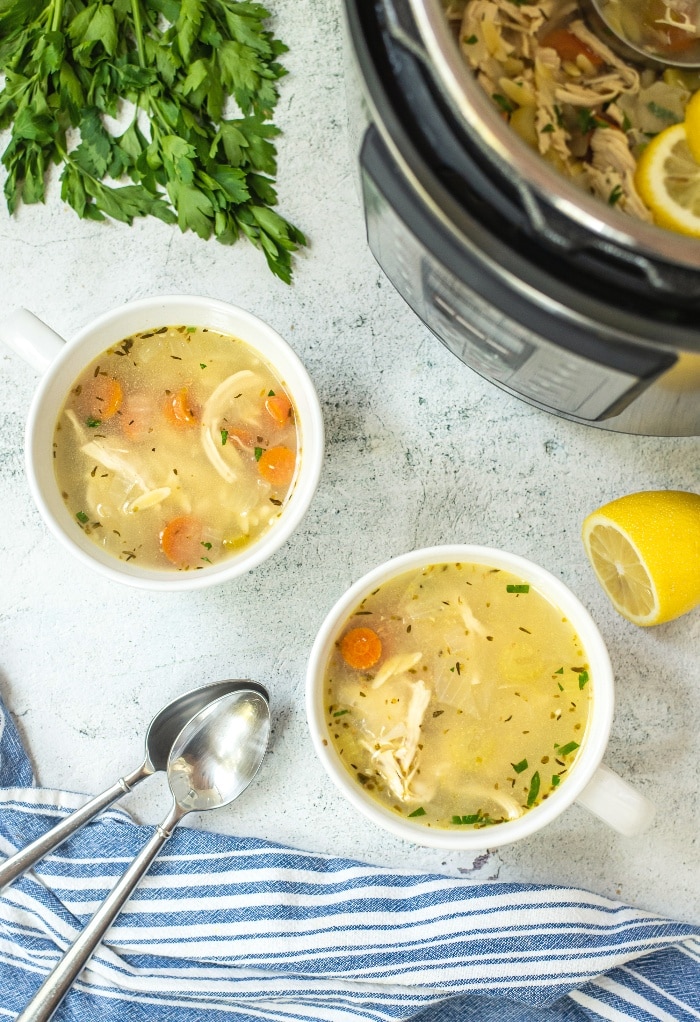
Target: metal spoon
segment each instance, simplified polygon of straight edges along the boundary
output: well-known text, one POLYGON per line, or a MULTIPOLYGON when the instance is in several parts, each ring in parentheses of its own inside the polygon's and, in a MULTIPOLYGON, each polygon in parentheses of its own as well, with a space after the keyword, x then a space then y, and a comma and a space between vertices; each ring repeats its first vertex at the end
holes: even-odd
MULTIPOLYGON (((611 8, 602 0, 583 0, 582 7, 591 27, 599 37, 624 59, 638 65, 650 67, 662 70, 667 67, 676 67, 692 70, 700 67, 700 36, 696 34, 688 37, 686 50, 673 51, 663 47, 661 33, 658 46, 628 33, 631 25, 638 29, 642 16, 639 0, 617 0, 618 8, 611 8)), ((668 0, 668 7, 673 10, 679 0, 668 0)), ((673 30, 673 26, 669 26, 667 30, 673 30)))
POLYGON ((46 979, 16 1022, 48 1022, 118 914, 174 829, 188 812, 220 808, 230 803, 246 789, 258 771, 266 750, 270 728, 270 718, 267 694, 261 686, 247 683, 247 688, 224 695, 200 711, 183 729, 174 743, 167 765, 168 780, 173 797, 173 805, 162 823, 122 876, 90 921, 46 979))
MULTIPOLYGON (((78 830, 143 780, 156 772, 166 769, 169 755, 175 739, 187 722, 208 704, 229 692, 247 688, 257 689, 255 683, 244 680, 225 680, 206 685, 182 694, 159 711, 150 723, 146 736, 144 761, 136 770, 122 777, 109 788, 89 801, 46 833, 6 860, 0 867, 0 891, 24 873, 78 830)), ((260 686, 259 691, 266 692, 260 686)))

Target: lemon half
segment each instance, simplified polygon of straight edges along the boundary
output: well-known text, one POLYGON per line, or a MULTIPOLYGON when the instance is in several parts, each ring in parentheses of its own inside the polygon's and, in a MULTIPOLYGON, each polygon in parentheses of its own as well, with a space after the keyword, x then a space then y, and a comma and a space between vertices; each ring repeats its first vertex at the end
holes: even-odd
POLYGON ((672 620, 700 605, 700 494, 669 490, 637 492, 614 500, 588 516, 583 522, 582 538, 585 549, 600 583, 616 610, 628 620, 638 625, 649 626, 672 620))
POLYGON ((664 129, 649 143, 640 156, 635 173, 635 184, 642 199, 651 211, 656 223, 660 226, 700 238, 700 163, 694 157, 689 146, 685 122, 664 129))

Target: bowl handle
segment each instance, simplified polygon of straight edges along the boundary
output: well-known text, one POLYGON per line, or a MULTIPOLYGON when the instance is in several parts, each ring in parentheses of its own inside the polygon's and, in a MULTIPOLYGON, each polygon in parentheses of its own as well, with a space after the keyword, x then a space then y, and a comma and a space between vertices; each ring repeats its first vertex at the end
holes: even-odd
POLYGON ((42 321, 26 309, 20 308, 0 322, 0 342, 19 355, 40 374, 44 374, 63 348, 66 341, 42 321))
POLYGON ((643 832, 651 825, 656 811, 654 805, 632 786, 607 766, 600 764, 591 780, 578 797, 576 801, 617 831, 625 836, 634 836, 643 832))

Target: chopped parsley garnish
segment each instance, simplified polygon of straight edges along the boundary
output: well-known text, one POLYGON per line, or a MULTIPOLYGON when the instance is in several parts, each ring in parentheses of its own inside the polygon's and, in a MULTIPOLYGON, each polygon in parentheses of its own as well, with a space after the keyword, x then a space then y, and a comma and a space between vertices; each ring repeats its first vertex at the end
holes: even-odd
POLYGON ((426 810, 422 807, 420 807, 415 810, 409 814, 408 813, 409 818, 413 818, 422 816, 426 815, 426 810))
POLYGON ((538 771, 536 771, 531 778, 530 786, 527 798, 527 806, 530 807, 534 804, 538 796, 540 788, 540 776, 538 771))
POLYGON ((75 517, 80 523, 85 524, 89 521, 89 515, 82 511, 77 512, 75 517))
POLYGON ((347 709, 342 709, 344 710, 337 711, 333 713, 333 717, 336 718, 349 713, 350 711, 347 709))
POLYGON ((608 122, 596 117, 589 108, 581 107, 576 109, 576 114, 581 131, 585 134, 592 131, 596 128, 601 127, 609 127, 608 122))
POLYGON ((517 764, 513 763, 511 764, 513 768, 516 773, 521 773, 528 768, 528 763, 527 759, 524 759, 517 764))
POLYGON ((548 122, 545 126, 540 129, 542 134, 543 133, 550 133, 554 132, 555 128, 553 124, 548 122))
POLYGON ((559 669, 554 672, 554 673, 559 675, 563 675, 564 671, 564 669, 565 668, 561 667, 559 669))
POLYGON ((515 108, 512 102, 506 97, 498 93, 493 93, 492 98, 503 111, 509 114, 513 112, 515 108))
POLYGON ((477 813, 463 816, 453 815, 451 821, 453 825, 472 825, 484 822, 489 818, 487 816, 483 816, 479 810, 477 813))
POLYGON ((468 37, 463 38, 462 42, 467 45, 473 45, 477 43, 478 39, 476 35, 473 34, 468 37))
POLYGON ((620 200, 623 196, 623 190, 620 184, 617 184, 611 191, 608 197, 607 201, 610 206, 615 206, 620 200))
POLYGON ((589 676, 588 672, 584 670, 579 673, 579 677, 578 681, 579 685, 579 689, 583 689, 589 680, 589 676))
POLYGON ((211 550, 212 546, 212 542, 203 542, 200 544, 208 550, 211 550))
POLYGON ((275 396, 275 391, 273 390, 269 390, 268 393, 267 397, 275 396))
POLYGON ((557 787, 560 783, 561 779, 559 775, 555 774, 553 776, 552 774, 551 785, 553 787, 557 787))
POLYGON ((101 424, 101 420, 90 417, 90 418, 86 419, 86 425, 91 428, 96 428, 101 424))
POLYGON ((529 593, 530 587, 528 584, 521 584, 517 585, 511 584, 507 584, 506 589, 507 593, 529 593))
POLYGON ((207 368, 207 364, 203 363, 200 363, 200 368, 202 369, 207 368))
POLYGON ((221 440, 222 446, 226 444, 229 435, 228 430, 224 429, 221 429, 221 440))
POLYGON ((259 461, 263 453, 263 448, 261 447, 255 447, 254 450, 254 454, 256 461, 259 461))
POLYGON ((187 325, 186 330, 187 333, 191 333, 196 332, 197 327, 193 326, 188 326, 187 325))
POLYGON ((661 120, 671 123, 677 123, 678 119, 677 115, 667 108, 660 105, 650 100, 647 104, 648 110, 655 116, 661 120))
POLYGON ((558 749, 558 756, 565 756, 569 754, 579 748, 579 743, 572 741, 558 749))

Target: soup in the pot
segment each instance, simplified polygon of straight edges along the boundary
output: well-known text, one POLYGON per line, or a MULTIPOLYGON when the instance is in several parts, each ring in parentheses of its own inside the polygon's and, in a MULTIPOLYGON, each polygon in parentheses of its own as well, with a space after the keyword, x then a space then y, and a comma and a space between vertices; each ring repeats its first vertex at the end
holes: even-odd
POLYGON ((483 827, 518 818, 549 797, 566 779, 584 741, 594 683, 582 644, 570 622, 535 586, 509 573, 477 564, 447 563, 408 572, 380 586, 361 601, 339 632, 323 676, 328 736, 346 769, 369 795, 391 811, 432 828, 483 827))
MULTIPOLYGON (((517 0, 444 0, 447 15, 453 24, 461 50, 478 82, 516 133, 563 174, 603 202, 635 218, 700 236, 700 165, 690 151, 700 152, 700 141, 690 147, 682 130, 666 137, 668 144, 644 155, 651 142, 664 131, 683 122, 690 99, 700 88, 700 72, 676 67, 648 68, 622 60, 587 24, 584 8, 575 0, 542 0, 538 3, 522 3, 517 0)), ((660 21, 684 20, 670 11, 672 0, 645 0, 634 9, 639 31, 654 31, 667 47, 698 44, 695 24, 690 32, 660 21)), ((617 0, 608 0, 608 7, 612 10, 617 0)))
POLYGON ((298 443, 295 410, 289 393, 273 368, 242 340, 200 327, 167 326, 128 337, 98 356, 72 385, 53 434, 56 481, 76 523, 92 541, 117 558, 152 569, 197 570, 217 562, 250 544, 278 520, 292 491, 298 465, 298 443))

